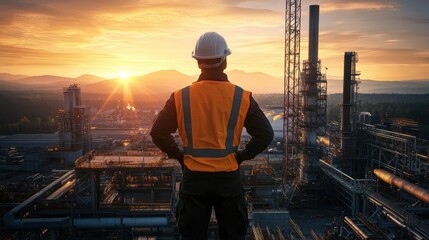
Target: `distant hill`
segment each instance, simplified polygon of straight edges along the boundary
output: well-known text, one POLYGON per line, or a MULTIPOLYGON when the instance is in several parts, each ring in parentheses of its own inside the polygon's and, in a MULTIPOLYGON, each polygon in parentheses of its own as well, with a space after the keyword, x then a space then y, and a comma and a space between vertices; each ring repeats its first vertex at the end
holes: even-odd
MULTIPOLYGON (((197 81, 198 76, 192 76, 186 75, 174 70, 163 70, 144 75, 143 76, 131 77, 127 82, 129 88, 133 93, 133 97, 142 97, 165 98, 174 91, 180 89, 197 81)), ((283 83, 281 79, 262 73, 256 72, 252 73, 248 73, 238 70, 227 71, 228 78, 231 82, 251 91, 255 93, 281 93, 283 90, 283 83)), ((111 80, 106 80, 85 86, 85 92, 98 93, 112 92, 115 88, 118 94, 123 92, 123 85, 119 79, 113 79, 111 80)))
POLYGON ((104 78, 89 74, 84 74, 74 79, 80 84, 90 84, 102 81, 107 79, 104 78))
POLYGON ((12 81, 15 80, 25 78, 30 76, 22 75, 17 75, 5 73, 0 73, 0 80, 12 81))
POLYGON ((257 72, 248 73, 241 70, 234 70, 226 72, 230 81, 233 83, 243 87, 243 88, 254 93, 283 93, 284 89, 283 79, 266 74, 265 73, 257 72), (263 88, 260 87, 263 86, 263 88))
POLYGON ((72 84, 74 79, 74 78, 63 77, 59 76, 47 75, 43 75, 41 76, 33 76, 25 78, 23 78, 15 80, 17 83, 24 84, 30 84, 34 85, 41 84, 48 84, 64 82, 62 83, 68 83, 72 84))
POLYGON ((17 79, 15 79, 15 82, 22 84, 40 85, 49 84, 57 84, 55 85, 61 84, 65 86, 75 83, 84 84, 89 84, 105 80, 107 79, 93 75, 88 74, 84 74, 76 78, 64 77, 60 76, 48 75, 34 76, 17 79))
POLYGON ((6 90, 36 90, 57 91, 61 91, 63 87, 67 87, 71 84, 77 83, 82 86, 105 80, 106 79, 93 75, 87 74, 74 78, 50 75, 33 76, 17 75, 13 75, 5 73, 0 73, 0 85, 1 89, 6 90), (8 80, 3 82, 2 76, 8 80))
MULTIPOLYGON (((74 78, 48 75, 38 76, 33 76, 15 75, 4 73, 0 73, 0 86, 2 90, 24 90, 28 89, 37 90, 60 91, 65 87, 76 82, 81 85, 83 93, 111 94, 113 92, 121 95, 124 91, 123 87, 128 86, 134 97, 151 97, 163 99, 174 91, 192 83, 197 80, 198 76, 192 76, 186 75, 174 70, 163 70, 140 76, 130 77, 126 85, 119 79, 106 79, 93 75, 87 74, 74 78)), ((226 72, 231 82, 241 86, 245 89, 257 94, 272 93, 283 93, 283 78, 271 76, 267 74, 259 72, 246 72, 239 70, 232 70, 226 72)), ((429 80, 380 81, 368 80, 361 80, 359 86, 359 93, 386 93, 409 94, 420 94, 429 93, 429 80)), ((328 94, 342 93, 342 80, 328 79, 328 94)))
POLYGON ((135 100, 142 98, 148 99, 149 98, 154 101, 166 99, 170 93, 192 83, 195 79, 193 77, 186 75, 174 70, 163 70, 140 76, 134 77, 130 77, 126 82, 119 79, 106 80, 84 86, 83 91, 87 93, 108 94, 115 94, 120 95, 129 91, 135 100))
MULTIPOLYGON (((363 93, 386 93, 409 94, 422 94, 429 93, 429 80, 415 80, 393 81, 383 81, 365 80, 361 80, 359 84, 359 88, 358 92, 363 93)), ((328 93, 332 94, 333 93, 343 93, 343 84, 341 80, 328 80, 328 93)))
POLYGON ((417 80, 395 81, 378 81, 368 80, 363 83, 361 88, 362 92, 369 93, 391 93, 412 94, 420 94, 429 93, 429 80, 417 80))

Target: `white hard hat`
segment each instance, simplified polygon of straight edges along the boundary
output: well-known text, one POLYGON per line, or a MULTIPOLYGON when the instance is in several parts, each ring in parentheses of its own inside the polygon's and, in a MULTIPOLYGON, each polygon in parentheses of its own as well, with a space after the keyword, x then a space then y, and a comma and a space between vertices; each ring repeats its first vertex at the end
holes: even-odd
POLYGON ((227 45, 226 41, 222 36, 215 32, 207 32, 200 36, 200 37, 196 44, 195 49, 192 53, 192 57, 196 59, 213 59, 222 58, 224 60, 225 57, 231 54, 231 52, 227 45))

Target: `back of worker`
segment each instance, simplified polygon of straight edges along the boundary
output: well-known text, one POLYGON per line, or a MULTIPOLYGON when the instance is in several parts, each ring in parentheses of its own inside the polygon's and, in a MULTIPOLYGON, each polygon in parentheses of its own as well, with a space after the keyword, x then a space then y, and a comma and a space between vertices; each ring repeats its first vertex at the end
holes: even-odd
POLYGON ((273 136, 273 131, 267 119, 249 92, 229 82, 227 75, 223 72, 227 65, 226 57, 231 53, 223 37, 214 32, 209 32, 202 35, 197 42, 193 56, 198 61, 198 65, 201 71, 198 81, 173 93, 155 120, 151 131, 151 135, 154 143, 171 158, 177 159, 181 163, 183 174, 176 210, 176 219, 181 239, 207 239, 207 232, 212 210, 214 208, 221 239, 229 240, 240 239, 245 239, 248 224, 247 205, 244 195, 243 187, 238 169, 241 162, 252 158, 265 149, 272 140, 273 136), (238 150, 243 126, 252 137, 243 150, 238 150), (171 134, 178 131, 183 143, 183 149, 179 148, 171 134))
POLYGON ((227 81, 211 80, 204 80, 195 83, 190 86, 178 91, 174 93, 174 98, 176 106, 179 134, 182 140, 184 148, 184 163, 187 168, 193 171, 210 172, 226 172, 238 170, 238 164, 235 156, 240 140, 241 133, 243 128, 246 115, 250 104, 250 92, 244 90, 239 87, 234 85, 227 81))

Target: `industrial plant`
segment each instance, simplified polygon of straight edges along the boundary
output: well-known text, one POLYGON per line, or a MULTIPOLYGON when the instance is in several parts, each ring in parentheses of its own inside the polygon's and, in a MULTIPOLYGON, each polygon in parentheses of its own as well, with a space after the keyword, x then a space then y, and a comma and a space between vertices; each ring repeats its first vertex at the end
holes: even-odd
MULTIPOLYGON (((319 41, 319 20, 320 6, 314 5, 309 6, 309 41, 308 60, 300 61, 301 24, 301 0, 286 0, 285 47, 284 105, 271 107, 282 117, 281 136, 277 135, 267 150, 254 159, 243 162, 239 168, 248 203, 250 225, 247 239, 314 239, 429 239, 429 141, 412 134, 415 130, 403 131, 407 126, 413 129, 414 123, 404 120, 392 123, 390 129, 380 125, 371 125, 371 112, 359 112, 359 81, 358 52, 351 50, 344 53, 343 94, 339 121, 327 122, 327 96, 328 82, 318 55, 319 41), (330 212, 330 217, 325 216, 325 211, 330 212)), ((8 209, 3 216, 1 239, 179 239, 175 216, 179 187, 182 176, 181 166, 176 160, 170 159, 153 144, 146 128, 131 134, 127 127, 117 131, 126 131, 129 137, 115 137, 115 131, 110 132, 102 120, 98 120, 100 128, 91 128, 89 107, 82 105, 80 87, 75 84, 64 89, 64 109, 60 110, 58 119, 59 123, 58 147, 50 152, 59 157, 61 151, 76 155, 69 170, 59 170, 44 182, 37 192, 8 209), (112 138, 121 139, 113 144, 112 138)), ((212 215, 207 239, 219 239, 216 224, 216 218, 212 215)), ((245 132, 240 147, 244 146, 250 138, 245 132)), ((155 111, 149 111, 150 116, 155 117, 155 111)), ((99 114, 105 119, 112 115, 99 114)), ((6 191, 13 193, 12 187, 6 191)))

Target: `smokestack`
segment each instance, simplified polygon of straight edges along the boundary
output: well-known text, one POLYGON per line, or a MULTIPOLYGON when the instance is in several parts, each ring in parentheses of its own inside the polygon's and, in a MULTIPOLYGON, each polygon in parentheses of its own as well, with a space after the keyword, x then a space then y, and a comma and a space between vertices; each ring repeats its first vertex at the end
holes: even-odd
POLYGON ((310 9, 309 30, 309 45, 308 60, 310 64, 310 66, 315 66, 318 61, 318 48, 319 28, 319 5, 310 5, 310 9))
POLYGON ((352 112, 351 111, 351 94, 352 94, 351 90, 352 60, 353 52, 345 52, 344 59, 344 66, 343 87, 343 94, 342 115, 341 130, 343 134, 347 134, 351 132, 351 116, 352 112))

